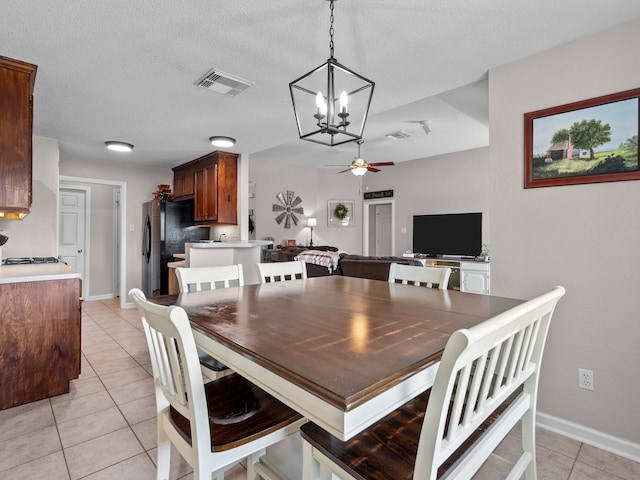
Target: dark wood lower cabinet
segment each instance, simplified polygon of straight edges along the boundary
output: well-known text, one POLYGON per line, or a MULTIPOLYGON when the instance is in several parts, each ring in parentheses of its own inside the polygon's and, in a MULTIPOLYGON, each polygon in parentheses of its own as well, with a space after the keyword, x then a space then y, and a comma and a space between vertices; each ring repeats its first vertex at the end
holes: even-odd
POLYGON ((0 410, 69 392, 69 381, 79 377, 81 354, 81 279, 68 279, 0 284, 0 297, 2 301, 0 312, 0 410))

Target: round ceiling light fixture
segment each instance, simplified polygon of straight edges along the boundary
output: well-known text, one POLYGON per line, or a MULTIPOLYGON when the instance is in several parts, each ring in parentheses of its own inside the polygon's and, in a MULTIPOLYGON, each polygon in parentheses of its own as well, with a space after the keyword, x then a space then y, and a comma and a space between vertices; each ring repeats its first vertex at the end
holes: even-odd
POLYGON ((211 144, 217 147, 222 147, 226 148, 231 147, 235 145, 236 141, 234 138, 226 136, 213 136, 208 139, 211 143, 211 144))
POLYGON ((105 144, 107 148, 113 151, 120 152, 130 152, 133 150, 134 146, 131 144, 123 142, 117 141, 106 141, 105 144))

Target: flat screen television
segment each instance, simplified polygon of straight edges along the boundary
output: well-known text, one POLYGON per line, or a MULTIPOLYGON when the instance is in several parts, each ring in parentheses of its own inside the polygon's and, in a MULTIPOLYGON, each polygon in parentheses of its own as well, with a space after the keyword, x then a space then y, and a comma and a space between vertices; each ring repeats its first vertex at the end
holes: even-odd
POLYGON ((482 246, 482 213, 457 213, 449 214, 413 215, 413 253, 433 256, 444 256, 475 257, 480 255, 482 246))

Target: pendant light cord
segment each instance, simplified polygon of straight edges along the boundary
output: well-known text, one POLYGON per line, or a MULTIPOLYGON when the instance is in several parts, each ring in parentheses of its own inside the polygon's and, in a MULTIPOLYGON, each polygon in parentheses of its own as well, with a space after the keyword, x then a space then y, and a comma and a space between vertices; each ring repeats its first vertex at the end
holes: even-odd
POLYGON ((329 31, 330 37, 330 57, 333 58, 334 56, 334 42, 333 38, 334 32, 333 24, 334 20, 334 0, 331 0, 330 5, 330 27, 329 31))

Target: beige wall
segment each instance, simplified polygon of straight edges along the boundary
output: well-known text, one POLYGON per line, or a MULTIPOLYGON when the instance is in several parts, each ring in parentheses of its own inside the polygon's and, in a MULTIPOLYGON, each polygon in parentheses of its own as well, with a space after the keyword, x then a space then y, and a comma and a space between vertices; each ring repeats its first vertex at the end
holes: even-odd
POLYGON ((52 256, 58 256, 58 232, 57 228, 58 220, 58 171, 59 155, 58 140, 42 137, 33 137, 33 185, 31 213, 22 220, 0 220, 0 231, 10 238, 2 248, 2 258, 15 257, 52 256))
POLYGON ((523 113, 639 87, 640 64, 633 60, 640 41, 640 20, 630 23, 492 70, 489 77, 490 99, 490 133, 492 294, 528 298, 560 284, 566 287, 567 295, 560 303, 550 331, 541 378, 539 411, 568 423, 564 425, 588 435, 590 429, 617 437, 625 448, 640 458, 640 385, 638 372, 640 335, 638 291, 640 284, 640 214, 640 182, 634 181, 529 189, 523 189, 523 113), (578 389, 578 367, 593 370, 595 391, 578 389))

